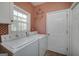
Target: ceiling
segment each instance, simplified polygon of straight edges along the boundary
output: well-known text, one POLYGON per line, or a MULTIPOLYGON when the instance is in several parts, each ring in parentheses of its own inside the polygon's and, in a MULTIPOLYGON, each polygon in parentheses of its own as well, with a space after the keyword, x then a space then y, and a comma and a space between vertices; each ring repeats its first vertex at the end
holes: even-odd
POLYGON ((47 2, 30 2, 35 6, 42 4, 47 2))

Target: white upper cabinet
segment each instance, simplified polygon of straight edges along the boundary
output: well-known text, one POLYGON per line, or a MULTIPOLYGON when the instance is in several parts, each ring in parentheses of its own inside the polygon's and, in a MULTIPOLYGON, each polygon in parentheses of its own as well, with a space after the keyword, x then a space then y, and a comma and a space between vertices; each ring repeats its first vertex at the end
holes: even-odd
POLYGON ((13 3, 9 2, 0 2, 0 23, 10 24, 11 23, 12 15, 13 3))

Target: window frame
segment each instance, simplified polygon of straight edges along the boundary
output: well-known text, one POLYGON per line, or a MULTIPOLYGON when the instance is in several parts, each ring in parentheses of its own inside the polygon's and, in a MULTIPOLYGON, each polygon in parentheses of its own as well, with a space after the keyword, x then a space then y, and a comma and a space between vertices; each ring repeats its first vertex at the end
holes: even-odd
MULTIPOLYGON (((27 25, 27 30, 25 31, 12 31, 11 28, 11 24, 9 27, 9 33, 18 32, 30 32, 30 25, 31 19, 30 21, 31 17, 31 14, 23 9, 15 5, 13 5, 13 10, 17 10, 17 11, 22 13, 26 15, 27 15, 27 22, 25 23, 27 23, 26 27, 27 25)), ((12 14, 12 21, 14 18, 13 19, 14 15, 12 14)), ((21 22, 22 22, 22 21, 21 20, 21 22)), ((12 22, 11 23, 12 25, 12 22)))

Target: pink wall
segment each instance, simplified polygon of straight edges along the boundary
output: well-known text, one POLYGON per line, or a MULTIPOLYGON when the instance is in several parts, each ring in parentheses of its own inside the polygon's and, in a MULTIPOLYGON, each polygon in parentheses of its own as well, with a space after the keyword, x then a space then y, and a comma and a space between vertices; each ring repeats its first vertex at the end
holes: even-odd
POLYGON ((33 9, 34 6, 29 2, 14 2, 14 4, 18 6, 31 13, 32 13, 34 8, 33 9))
POLYGON ((40 33, 46 34, 46 13, 50 11, 53 11, 66 9, 70 7, 72 3, 64 2, 52 2, 48 3, 45 3, 41 5, 36 6, 35 9, 35 16, 34 14, 35 18, 33 23, 35 24, 35 30, 37 30, 39 34, 40 33))
POLYGON ((39 9, 46 11, 44 12, 53 11, 60 10, 69 8, 72 4, 72 2, 49 2, 47 3, 46 3, 36 6, 37 9, 41 8, 39 9))
POLYGON ((29 2, 14 2, 14 4, 22 8, 26 11, 30 13, 31 13, 31 29, 29 30, 33 31, 37 29, 35 29, 34 16, 35 12, 34 11, 34 6, 29 2))

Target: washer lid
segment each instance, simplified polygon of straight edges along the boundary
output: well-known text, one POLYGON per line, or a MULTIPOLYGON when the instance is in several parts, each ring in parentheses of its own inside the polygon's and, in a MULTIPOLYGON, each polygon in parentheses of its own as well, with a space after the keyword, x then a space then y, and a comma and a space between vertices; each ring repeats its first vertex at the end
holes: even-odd
POLYGON ((19 48, 21 46, 30 42, 31 41, 33 40, 31 39, 24 38, 22 39, 18 39, 5 42, 3 42, 3 43, 13 49, 19 48))

